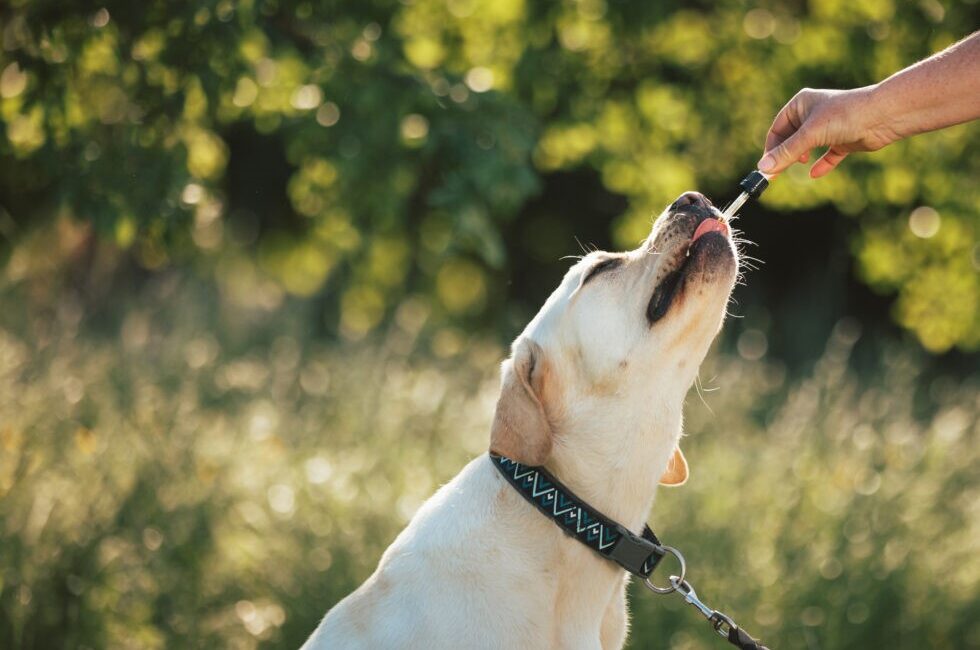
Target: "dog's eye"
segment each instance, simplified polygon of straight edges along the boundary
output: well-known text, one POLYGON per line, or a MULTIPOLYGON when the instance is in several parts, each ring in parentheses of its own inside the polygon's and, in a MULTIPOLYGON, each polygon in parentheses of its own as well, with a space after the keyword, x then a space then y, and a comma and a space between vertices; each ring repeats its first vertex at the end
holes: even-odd
POLYGON ((604 271, 617 267, 622 263, 622 258, 608 258, 599 262, 589 269, 582 282, 582 286, 604 271))

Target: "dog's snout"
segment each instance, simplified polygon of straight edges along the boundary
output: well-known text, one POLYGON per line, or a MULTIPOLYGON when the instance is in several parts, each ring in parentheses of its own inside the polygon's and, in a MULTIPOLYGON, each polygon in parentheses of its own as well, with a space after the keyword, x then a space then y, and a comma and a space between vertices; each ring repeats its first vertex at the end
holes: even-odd
POLYGON ((693 191, 687 191, 680 196, 671 206, 672 211, 688 206, 693 206, 703 208, 710 208, 712 204, 709 199, 699 192, 693 191))

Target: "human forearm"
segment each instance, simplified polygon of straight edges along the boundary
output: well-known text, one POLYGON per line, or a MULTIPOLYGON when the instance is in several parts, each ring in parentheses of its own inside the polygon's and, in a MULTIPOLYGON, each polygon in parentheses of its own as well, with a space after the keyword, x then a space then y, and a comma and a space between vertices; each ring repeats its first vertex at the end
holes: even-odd
POLYGON ((980 118, 980 32, 977 32, 949 48, 894 74, 873 87, 871 101, 875 113, 880 116, 880 125, 893 133, 895 140, 980 118))
POLYGON ((980 118, 980 31, 939 53, 905 69, 874 85, 850 90, 802 89, 778 113, 767 135, 764 154, 758 168, 771 175, 779 173, 796 161, 807 162, 811 148, 824 146, 829 148, 810 170, 812 178, 822 176, 834 168, 851 152, 875 151, 899 139, 980 118))

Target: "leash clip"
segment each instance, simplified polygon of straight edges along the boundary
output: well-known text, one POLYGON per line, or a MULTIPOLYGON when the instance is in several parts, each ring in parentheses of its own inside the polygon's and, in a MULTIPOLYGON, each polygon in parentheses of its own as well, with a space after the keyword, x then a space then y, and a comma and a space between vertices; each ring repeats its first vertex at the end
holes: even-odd
POLYGON ((734 621, 726 615, 709 607, 700 600, 692 585, 681 576, 670 576, 669 580, 672 588, 684 597, 685 601, 693 606, 710 622, 717 633, 724 638, 728 638, 732 628, 736 627, 734 621))

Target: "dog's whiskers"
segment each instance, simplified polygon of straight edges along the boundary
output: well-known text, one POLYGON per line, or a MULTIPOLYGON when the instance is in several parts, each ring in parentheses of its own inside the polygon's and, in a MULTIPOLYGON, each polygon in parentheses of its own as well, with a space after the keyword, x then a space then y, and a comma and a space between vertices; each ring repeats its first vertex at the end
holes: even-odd
POLYGON ((714 415, 714 412, 704 397, 703 392, 704 391, 700 377, 700 372, 695 377, 695 383, 696 391, 701 401, 711 414, 714 415))
POLYGON ((599 250, 599 248, 595 243, 590 243, 591 249, 587 246, 583 244, 577 235, 573 237, 578 244, 584 255, 588 255, 599 250))

